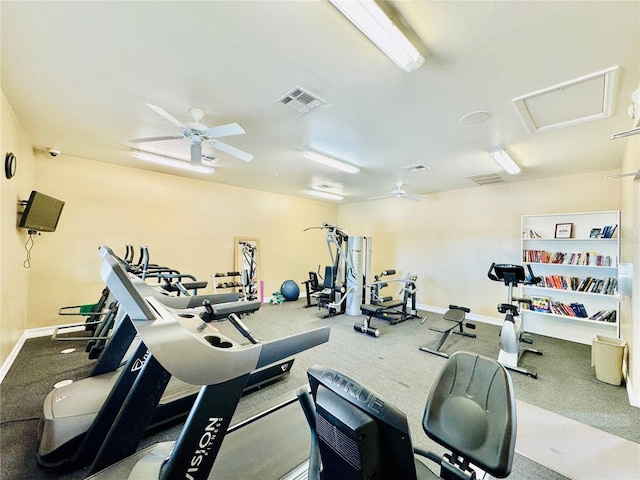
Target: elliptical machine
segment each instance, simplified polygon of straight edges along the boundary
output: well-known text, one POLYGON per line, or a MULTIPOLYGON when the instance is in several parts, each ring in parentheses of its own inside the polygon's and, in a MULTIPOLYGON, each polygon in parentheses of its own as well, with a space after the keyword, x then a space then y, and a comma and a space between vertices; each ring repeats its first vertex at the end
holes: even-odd
POLYGON ((541 277, 535 277, 529 264, 527 265, 529 272, 529 278, 525 277, 524 267, 522 265, 502 264, 492 263, 488 273, 489 279, 504 283, 508 288, 508 298, 507 303, 498 304, 497 311, 506 315, 500 333, 500 341, 501 347, 497 361, 509 369, 537 379, 537 373, 518 366, 520 358, 526 352, 542 355, 543 351, 524 346, 534 343, 532 339, 526 336, 522 319, 519 313, 519 307, 524 304, 531 304, 531 299, 513 298, 513 288, 521 284, 533 285, 541 281, 541 277), (519 305, 513 305, 514 300, 519 305))

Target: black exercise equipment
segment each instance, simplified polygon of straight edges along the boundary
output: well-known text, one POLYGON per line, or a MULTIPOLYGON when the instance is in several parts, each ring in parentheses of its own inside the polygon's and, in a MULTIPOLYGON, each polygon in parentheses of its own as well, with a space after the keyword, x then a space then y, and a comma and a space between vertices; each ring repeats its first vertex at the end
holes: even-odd
POLYGON ((476 479, 473 464, 494 477, 505 478, 510 474, 515 450, 517 423, 515 396, 511 378, 506 369, 496 361, 479 355, 466 352, 455 352, 447 361, 430 391, 423 418, 423 429, 430 438, 451 451, 443 456, 417 449, 417 453, 426 457, 440 465, 440 477, 447 479, 476 479))
POLYGON ((508 298, 507 303, 498 304, 497 310, 505 316, 500 333, 500 349, 498 361, 506 367, 512 370, 537 379, 537 372, 517 366, 523 354, 528 352, 543 355, 542 350, 525 347, 534 341, 525 334, 523 321, 519 314, 519 305, 526 304, 531 304, 531 299, 513 298, 513 288, 521 284, 538 284, 542 278, 534 276, 531 266, 527 265, 530 277, 526 279, 523 265, 501 264, 492 263, 488 273, 488 278, 493 281, 502 282, 508 287, 508 298), (514 300, 518 305, 513 305, 514 300))
POLYGON ((390 325, 394 325, 410 319, 420 319, 421 317, 417 314, 416 299, 416 294, 417 288, 416 284, 417 276, 409 274, 400 279, 382 280, 383 276, 395 275, 397 271, 390 269, 374 276, 375 280, 371 286, 371 303, 361 305, 360 309, 363 314, 367 316, 362 323, 358 323, 354 324, 354 330, 376 337, 380 335, 379 329, 371 327, 370 322, 373 317, 388 321, 390 325), (382 296, 381 293, 382 288, 387 287, 391 283, 402 283, 403 286, 400 292, 403 297, 394 300, 392 296, 382 296))
POLYGON ((335 269, 331 266, 326 266, 322 285, 319 285, 318 276, 315 272, 309 272, 309 280, 304 282, 306 293, 306 303, 305 308, 313 306, 318 306, 318 308, 327 308, 327 305, 332 302, 335 296, 334 294, 335 280, 335 269), (311 302, 315 300, 315 304, 311 302))
POLYGON ((469 333, 464 331, 464 326, 471 329, 477 328, 473 323, 465 322, 466 318, 466 313, 470 313, 470 308, 453 305, 449 305, 449 309, 444 314, 442 318, 429 326, 429 330, 435 331, 442 334, 435 349, 424 346, 419 347, 419 350, 447 358, 450 356, 440 350, 443 345, 450 335, 452 333, 472 338, 476 338, 476 334, 469 333))
POLYGON ((310 271, 309 274, 309 279, 302 282, 305 286, 306 298, 306 305, 303 307, 307 308, 318 304, 312 304, 312 296, 312 295, 323 290, 323 287, 319 286, 318 273, 310 271))
POLYGON ((345 375, 326 367, 314 366, 308 372, 311 394, 304 388, 297 392, 311 431, 311 447, 308 479, 313 480, 342 480, 378 478, 469 480, 476 480, 475 465, 496 478, 504 478, 509 475, 513 461, 516 437, 516 405, 511 379, 506 369, 492 359, 465 352, 456 352, 448 360, 431 389, 423 418, 423 429, 430 438, 452 452, 441 456, 430 451, 412 448, 408 425, 404 414, 371 390, 345 375), (428 460, 435 462, 439 469, 438 476, 424 464, 428 460))

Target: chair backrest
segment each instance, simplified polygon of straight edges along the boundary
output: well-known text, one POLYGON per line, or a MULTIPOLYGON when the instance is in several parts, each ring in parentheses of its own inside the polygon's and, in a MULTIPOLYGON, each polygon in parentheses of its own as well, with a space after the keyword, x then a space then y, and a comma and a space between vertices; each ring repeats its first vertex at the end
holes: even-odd
POLYGON ((309 471, 309 479, 320 478, 314 470, 318 468, 317 452, 322 464, 322 479, 327 480, 349 480, 388 479, 417 480, 408 422, 405 414, 371 390, 346 375, 327 367, 316 365, 307 370, 311 395, 304 388, 297 392, 311 428, 312 440, 311 458, 315 467, 309 471))
POLYGON ((323 281, 323 288, 333 288, 335 284, 335 279, 334 277, 335 271, 334 267, 330 266, 326 266, 325 269, 325 273, 323 281))
POLYGON ((516 412, 514 392, 510 375, 504 367, 494 360, 478 355, 466 352, 457 352, 450 356, 430 392, 423 419, 423 428, 430 438, 452 451, 455 456, 461 457, 497 478, 503 478, 509 475, 513 460, 516 435, 516 412))
POLYGON ((309 281, 311 290, 314 291, 319 290, 319 286, 318 277, 316 272, 311 272, 310 270, 309 275, 309 281))

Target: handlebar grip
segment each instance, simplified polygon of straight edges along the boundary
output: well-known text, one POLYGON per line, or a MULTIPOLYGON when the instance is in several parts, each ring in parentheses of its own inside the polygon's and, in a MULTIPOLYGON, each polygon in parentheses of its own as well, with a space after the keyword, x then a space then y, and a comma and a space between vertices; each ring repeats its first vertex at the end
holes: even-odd
POLYGON ((492 273, 492 270, 493 272, 495 266, 495 262, 492 262, 492 263, 487 274, 488 278, 493 281, 500 281, 495 274, 492 273))
POLYGON ((257 344, 259 341, 254 337, 253 337, 252 333, 246 325, 240 319, 235 313, 231 313, 228 317, 229 320, 238 331, 253 344, 257 344))
POLYGON ((381 275, 392 275, 396 274, 396 270, 394 269, 390 269, 388 270, 384 270, 381 275))

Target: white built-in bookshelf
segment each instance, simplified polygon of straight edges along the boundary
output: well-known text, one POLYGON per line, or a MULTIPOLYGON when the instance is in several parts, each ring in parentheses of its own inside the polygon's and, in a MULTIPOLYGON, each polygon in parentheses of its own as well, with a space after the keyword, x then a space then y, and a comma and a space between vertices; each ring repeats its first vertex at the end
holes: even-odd
POLYGON ((522 296, 532 299, 532 310, 522 310, 525 331, 586 344, 591 344, 594 335, 602 335, 619 338, 619 304, 614 294, 617 289, 619 254, 619 233, 620 215, 618 211, 603 211, 560 214, 522 215, 522 262, 531 266, 535 276, 543 277, 543 282, 535 286, 522 286, 522 296))

